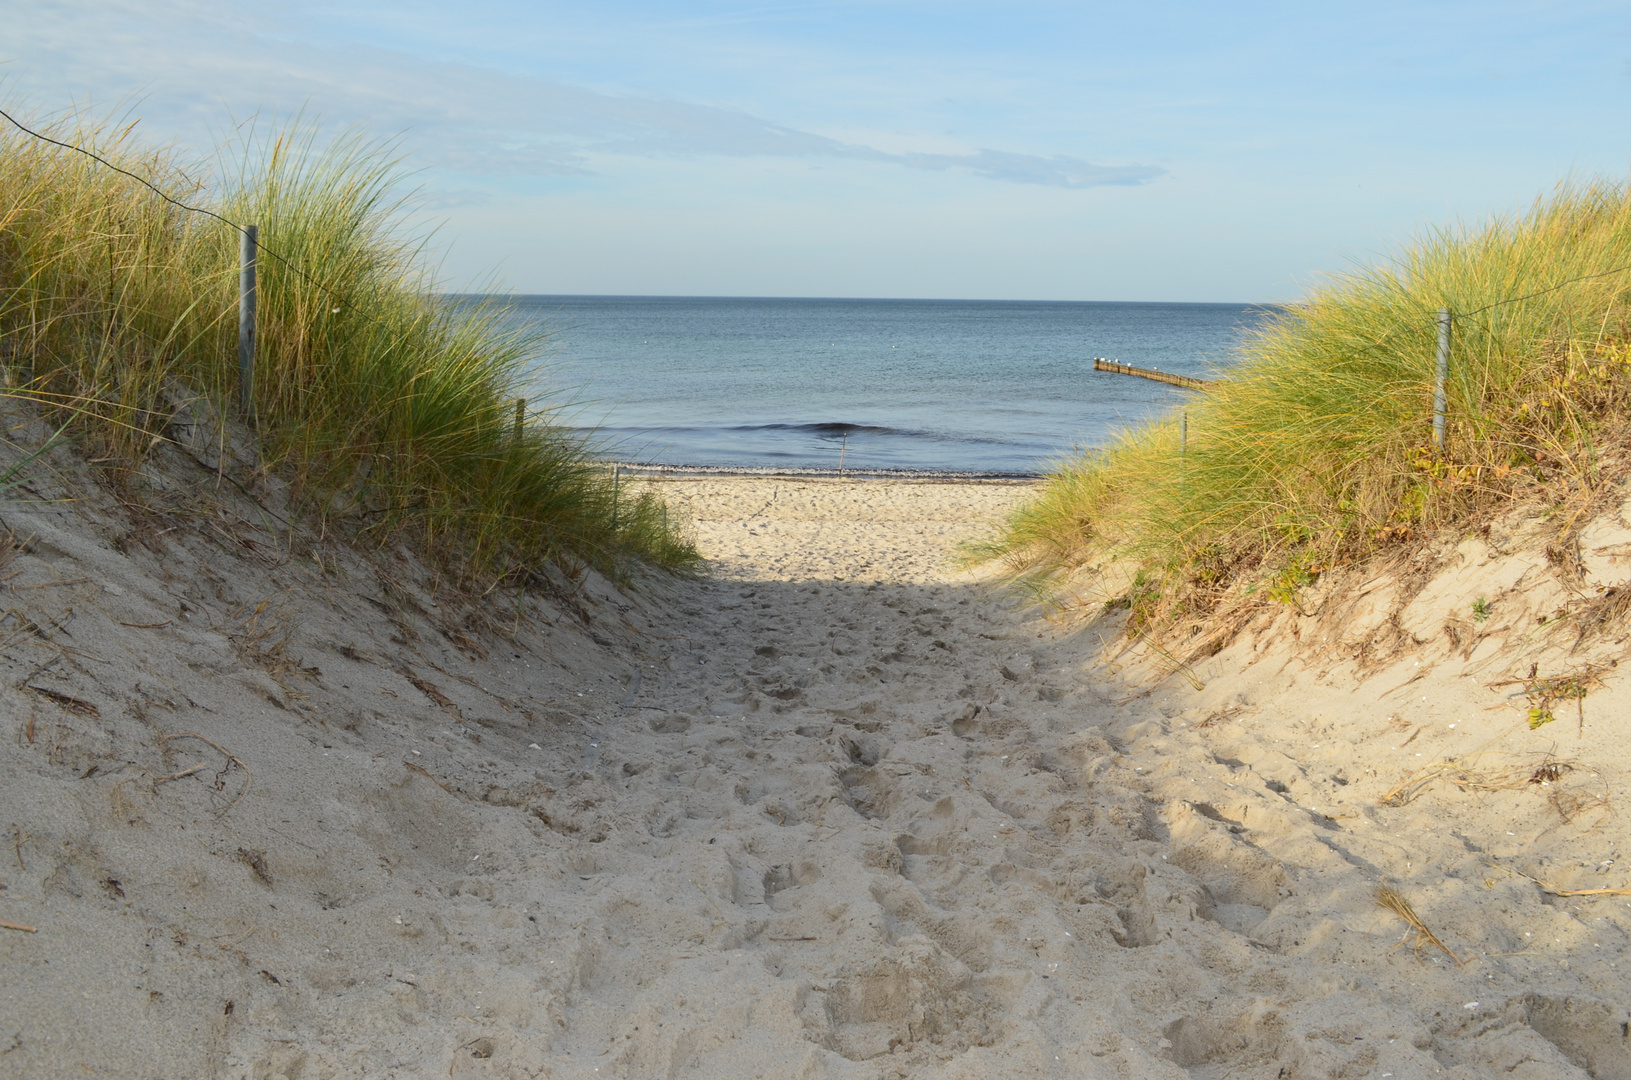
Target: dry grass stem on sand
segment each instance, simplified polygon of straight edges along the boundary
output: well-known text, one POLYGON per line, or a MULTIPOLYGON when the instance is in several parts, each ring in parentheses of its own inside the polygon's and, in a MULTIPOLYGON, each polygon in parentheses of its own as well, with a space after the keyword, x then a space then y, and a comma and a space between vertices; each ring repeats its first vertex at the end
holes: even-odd
POLYGON ((1491 862, 1492 867, 1505 873, 1528 880, 1545 892, 1562 898, 1593 896, 1631 896, 1631 888, 1610 887, 1606 888, 1564 889, 1537 877, 1491 862))
MULTIPOLYGON (((225 806, 217 810, 217 814, 224 814, 232 809, 249 793, 253 786, 253 773, 243 761, 218 743, 196 732, 178 732, 162 736, 165 741, 184 738, 197 739, 215 749, 227 759, 226 770, 235 765, 244 771, 246 779, 243 789, 225 806)), ((178 778, 193 770, 188 770, 163 779, 169 780, 178 778)))
POLYGON ((1382 886, 1375 891, 1375 899, 1380 906, 1396 914, 1407 923, 1410 928, 1395 948, 1404 944, 1414 932, 1413 950, 1419 958, 1422 949, 1432 946, 1442 950, 1457 966, 1462 966, 1463 962, 1429 929, 1404 896, 1392 887, 1382 886))
MULTIPOLYGON (((1377 801, 1378 806, 1399 807, 1409 804, 1435 781, 1442 780, 1462 790, 1487 792, 1550 788, 1571 774, 1587 774, 1604 783, 1604 794, 1593 802, 1606 805, 1608 800, 1606 781, 1598 771, 1577 761, 1556 759, 1548 752, 1540 754, 1514 754, 1474 751, 1466 755, 1429 765, 1412 773, 1384 793, 1377 801)), ((1576 813, 1585 807, 1583 803, 1571 812, 1576 813)))

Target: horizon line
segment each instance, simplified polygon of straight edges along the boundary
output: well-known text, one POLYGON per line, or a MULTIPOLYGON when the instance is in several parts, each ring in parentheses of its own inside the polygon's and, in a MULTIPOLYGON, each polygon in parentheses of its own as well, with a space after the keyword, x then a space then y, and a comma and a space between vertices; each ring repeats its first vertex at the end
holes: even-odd
POLYGON ((476 297, 485 298, 496 297, 566 299, 774 301, 906 302, 919 303, 1081 304, 1172 306, 1230 306, 1266 308, 1295 306, 1296 301, 1215 301, 1137 300, 1033 299, 966 297, 875 297, 828 295, 790 296, 786 295, 627 293, 579 293, 441 290, 436 294, 448 298, 476 297))

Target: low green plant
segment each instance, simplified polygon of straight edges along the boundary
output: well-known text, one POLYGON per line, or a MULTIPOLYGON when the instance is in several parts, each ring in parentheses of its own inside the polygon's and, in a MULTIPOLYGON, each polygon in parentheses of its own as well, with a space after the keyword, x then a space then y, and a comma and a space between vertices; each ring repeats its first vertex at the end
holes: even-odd
MULTIPOLYGON (((453 302, 439 296, 421 244, 405 231, 397 165, 386 146, 353 133, 323 144, 298 127, 245 141, 223 169, 214 172, 136 143, 128 127, 71 120, 49 126, 54 138, 86 148, 180 200, 260 228, 258 348, 254 401, 264 467, 284 478, 321 527, 370 544, 411 536, 458 580, 473 584, 527 577, 551 562, 618 572, 636 562, 689 571, 700 558, 659 498, 625 498, 589 444, 565 430, 542 405, 517 425, 514 404, 540 339, 506 319, 502 303, 453 302)), ((228 414, 236 397, 237 232, 220 220, 180 209, 138 182, 80 154, 9 131, 0 134, 0 361, 10 396, 27 399, 61 424, 108 470, 127 478, 165 436, 177 391, 204 396, 228 414)))
POLYGON ((1476 623, 1482 623, 1488 620, 1492 611, 1492 606, 1487 598, 1480 596, 1473 601, 1472 608, 1473 618, 1476 623))
POLYGON ((1269 598, 1279 603, 1296 605, 1296 591, 1314 582, 1322 568, 1315 551, 1304 549, 1296 553, 1274 576, 1266 591, 1269 598))
POLYGON ((1126 592, 1104 602, 1103 609, 1107 613, 1127 610, 1128 614, 1124 627, 1127 634, 1134 638, 1140 637, 1149 628, 1152 614, 1159 609, 1160 593, 1156 583, 1141 571, 1135 575, 1126 592))
POLYGON ((1133 428, 1108 446, 1082 452, 1056 466, 1036 496, 1015 510, 995 540, 969 552, 972 559, 1001 559, 1012 577, 1042 591, 1084 568, 1131 560, 1155 583, 1162 600, 1151 626, 1194 629, 1219 605, 1252 591, 1286 602, 1316 574, 1444 529, 1465 527, 1521 496, 1554 506, 1587 499, 1601 487, 1604 453, 1628 444, 1627 403, 1631 390, 1631 197, 1622 185, 1563 186, 1523 214, 1472 227, 1435 229, 1382 264, 1334 278, 1300 302, 1270 313, 1206 392, 1186 399, 1188 442, 1181 455, 1178 413, 1133 428), (1431 445, 1437 310, 1454 311, 1445 446, 1431 445))
POLYGON ((1523 689, 1531 704, 1528 714, 1528 725, 1533 730, 1556 719, 1551 706, 1558 701, 1572 700, 1576 703, 1578 720, 1582 731, 1584 722, 1583 703, 1589 691, 1602 683, 1602 669, 1589 666, 1581 671, 1545 678, 1532 677, 1525 681, 1523 689))

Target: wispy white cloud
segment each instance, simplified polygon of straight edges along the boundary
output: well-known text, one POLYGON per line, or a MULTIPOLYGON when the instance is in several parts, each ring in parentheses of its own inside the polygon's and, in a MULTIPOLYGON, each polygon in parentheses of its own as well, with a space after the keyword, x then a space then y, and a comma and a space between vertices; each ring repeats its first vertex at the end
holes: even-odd
POLYGON ((493 194, 487 191, 438 187, 422 193, 415 201, 415 208, 431 212, 486 206, 494 202, 493 194))
POLYGON ((833 138, 736 109, 663 97, 619 94, 465 64, 425 59, 379 47, 313 43, 288 37, 287 29, 247 18, 237 21, 182 0, 164 18, 146 18, 122 0, 96 0, 73 7, 47 7, 29 29, 0 43, 0 59, 11 59, 10 82, 27 91, 47 88, 41 71, 74 72, 85 83, 76 92, 116 98, 144 90, 148 109, 182 111, 195 117, 217 108, 216 127, 223 116, 311 109, 330 122, 364 123, 374 131, 401 132, 415 164, 475 176, 593 175, 596 157, 699 156, 858 160, 917 170, 959 170, 995 181, 1069 188, 1148 183, 1165 171, 1150 164, 1104 165, 1076 157, 974 147, 960 153, 897 152, 833 138), (100 33, 86 37, 87 8, 101 9, 100 33))
POLYGON ((1072 188, 1146 183, 1165 171, 1147 164, 1103 165, 1072 156, 1044 156, 977 147, 962 153, 892 152, 791 127, 742 111, 671 99, 611 94, 561 83, 448 64, 427 66, 383 51, 354 52, 341 71, 319 62, 323 50, 309 50, 308 62, 287 75, 283 97, 323 102, 326 113, 374 116, 407 133, 420 162, 470 173, 573 175, 592 174, 591 157, 601 155, 624 157, 708 156, 863 160, 921 170, 963 170, 992 180, 1072 188))
POLYGON ((916 168, 933 169, 962 168, 992 179, 1068 188, 1082 188, 1106 185, 1133 185, 1145 183, 1165 174, 1165 169, 1148 165, 1104 166, 1073 157, 1058 155, 1047 157, 985 149, 964 155, 946 154, 917 154, 897 155, 904 163, 916 168))

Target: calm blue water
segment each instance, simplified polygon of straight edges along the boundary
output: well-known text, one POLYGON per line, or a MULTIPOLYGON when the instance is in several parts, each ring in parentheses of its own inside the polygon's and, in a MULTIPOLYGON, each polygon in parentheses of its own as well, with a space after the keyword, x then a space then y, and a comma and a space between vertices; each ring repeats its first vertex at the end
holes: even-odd
POLYGON ((610 455, 624 461, 696 466, 837 468, 842 450, 845 469, 1030 473, 1039 471, 1073 447, 1103 444, 1117 429, 1170 406, 1191 393, 1144 380, 1092 371, 1093 356, 1204 377, 1226 363, 1242 332, 1264 318, 1264 309, 1238 304, 526 296, 513 298, 514 317, 552 330, 550 351, 539 360, 538 383, 573 401, 567 420, 594 428, 610 455))

